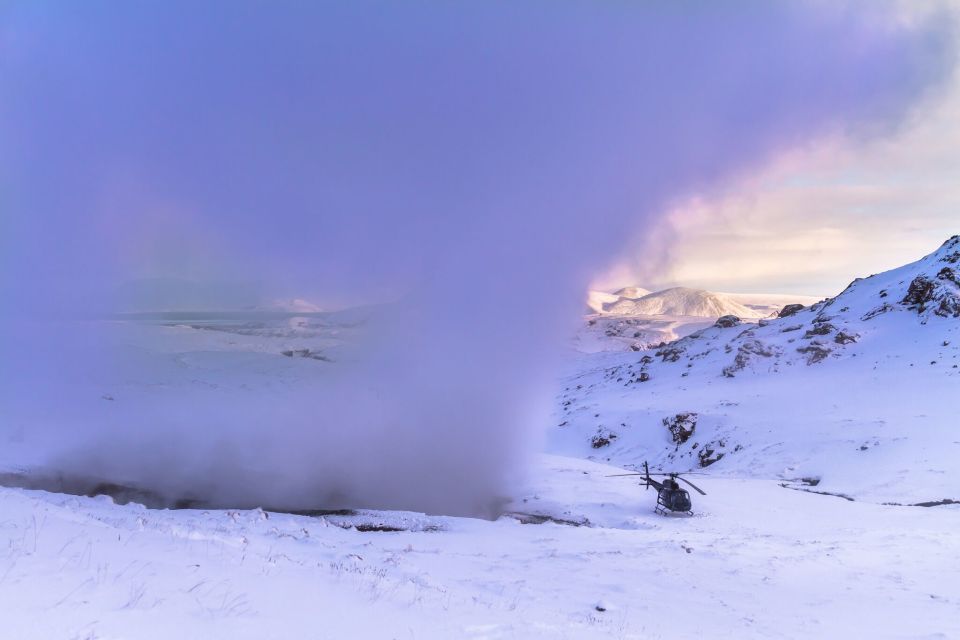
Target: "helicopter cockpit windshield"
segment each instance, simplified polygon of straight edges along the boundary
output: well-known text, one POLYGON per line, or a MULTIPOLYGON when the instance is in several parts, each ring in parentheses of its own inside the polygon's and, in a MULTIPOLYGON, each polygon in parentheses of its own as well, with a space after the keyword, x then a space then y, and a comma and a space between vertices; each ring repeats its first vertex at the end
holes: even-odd
POLYGON ((675 489, 668 491, 669 495, 664 496, 667 508, 673 511, 689 511, 692 507, 692 503, 688 491, 681 489, 675 489))

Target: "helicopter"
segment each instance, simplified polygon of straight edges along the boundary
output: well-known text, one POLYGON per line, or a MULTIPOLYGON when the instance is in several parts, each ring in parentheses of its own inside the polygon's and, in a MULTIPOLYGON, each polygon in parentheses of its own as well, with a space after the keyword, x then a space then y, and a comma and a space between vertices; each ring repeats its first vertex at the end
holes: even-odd
POLYGON ((656 473, 650 474, 647 462, 645 460, 643 473, 614 474, 608 477, 643 476, 646 488, 654 487, 657 491, 657 505, 654 512, 666 516, 667 511, 692 514, 692 504, 689 493, 679 485, 678 480, 682 481, 687 484, 702 495, 707 495, 704 491, 689 481, 682 477, 683 473, 677 472, 656 473), (666 476, 661 483, 650 476, 666 476))

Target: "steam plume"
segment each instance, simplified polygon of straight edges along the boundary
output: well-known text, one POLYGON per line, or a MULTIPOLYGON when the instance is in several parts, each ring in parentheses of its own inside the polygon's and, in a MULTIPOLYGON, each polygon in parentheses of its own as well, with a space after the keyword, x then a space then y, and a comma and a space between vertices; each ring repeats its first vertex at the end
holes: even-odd
POLYGON ((865 136, 888 132, 949 71, 953 55, 948 20, 906 21, 893 6, 862 2, 626 3, 579 2, 121 3, 6 3, 0 13, 0 171, 4 192, 1 293, 9 308, 3 328, 3 423, 45 436, 58 469, 148 485, 172 496, 197 491, 220 503, 308 508, 324 503, 475 514, 502 492, 541 425, 553 354, 577 318, 589 279, 675 200, 719 189, 783 150, 817 135, 865 136), (110 286, 145 275, 256 281, 267 291, 358 303, 400 298, 364 349, 322 383, 249 396, 158 391, 134 405, 102 410, 96 381, 159 377, 149 366, 122 358, 108 327, 67 330, 61 322, 111 309, 110 286))

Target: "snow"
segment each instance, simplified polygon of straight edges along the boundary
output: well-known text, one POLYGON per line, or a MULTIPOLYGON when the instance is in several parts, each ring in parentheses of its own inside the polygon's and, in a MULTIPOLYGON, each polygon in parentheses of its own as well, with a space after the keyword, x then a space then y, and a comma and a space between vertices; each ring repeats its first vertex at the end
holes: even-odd
POLYGON ((641 490, 631 478, 608 478, 619 469, 576 459, 548 456, 541 459, 528 486, 508 508, 590 524, 522 524, 510 515, 491 521, 390 512, 310 517, 252 511, 156 511, 110 501, 12 489, 0 489, 1 530, 6 540, 0 558, 0 600, 3 604, 5 634, 12 638, 286 638, 290 637, 539 638, 675 638, 698 637, 779 638, 812 637, 945 638, 960 632, 960 605, 953 582, 960 565, 960 509, 880 506, 788 490, 769 480, 698 478, 708 496, 696 496, 694 517, 662 517, 652 513, 653 493, 641 490), (408 527, 404 532, 361 531, 364 524, 408 527))
POLYGON ((602 313, 604 309, 604 305, 616 302, 620 299, 619 295, 612 294, 600 291, 588 291, 587 308, 590 313, 602 313))
MULTIPOLYGON (((934 253, 910 265, 852 283, 845 292, 786 317, 715 326, 716 317, 592 314, 567 355, 545 447, 494 520, 366 510, 301 515, 248 510, 153 509, 134 503, 19 488, 49 445, 27 429, 12 433, 0 454, 0 604, 4 637, 94 640, 192 638, 750 638, 948 638, 960 636, 960 505, 908 506, 960 498, 958 411, 960 407, 960 283, 960 239, 953 238, 934 253), (639 467, 646 459, 654 469, 699 470, 693 516, 654 515, 655 495, 631 477, 609 477, 639 467), (682 413, 694 428, 685 442, 674 442, 667 425, 682 413)), ((145 398, 164 393, 200 403, 211 394, 272 393, 330 376, 370 317, 370 309, 338 313, 280 312, 139 314, 114 324, 136 361, 123 379, 89 381, 93 401, 116 412, 133 411, 145 398)))
POLYGON ((649 294, 637 299, 626 299, 604 306, 604 312, 622 315, 660 315, 683 316, 716 317, 727 315, 733 315, 743 318, 752 318, 761 317, 767 314, 761 314, 725 296, 703 290, 681 287, 676 287, 649 294))
POLYGON ((584 325, 574 337, 573 344, 575 349, 584 353, 593 353, 607 351, 639 350, 648 348, 664 342, 670 342, 712 325, 716 319, 693 316, 641 315, 626 316, 603 314, 592 314, 587 316, 584 325))

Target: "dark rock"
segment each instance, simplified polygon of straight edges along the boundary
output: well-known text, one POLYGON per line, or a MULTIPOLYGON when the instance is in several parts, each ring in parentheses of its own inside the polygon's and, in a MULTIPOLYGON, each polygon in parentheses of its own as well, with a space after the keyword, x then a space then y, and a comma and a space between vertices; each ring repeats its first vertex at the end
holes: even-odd
POLYGON ((800 304, 788 304, 781 309, 777 316, 778 318, 782 318, 791 316, 804 309, 804 305, 800 304))
MULTIPOLYGON (((960 247, 960 235, 954 235, 946 241, 942 247, 947 249, 960 247)), ((941 261, 953 264, 960 262, 960 251, 954 251, 943 257, 941 261)))
POLYGON ((591 444, 592 448, 597 449, 610 445, 618 436, 612 432, 600 430, 591 440, 591 444))
POLYGON ((722 371, 723 375, 727 377, 734 377, 734 373, 743 369, 754 356, 765 357, 770 357, 775 355, 774 351, 759 340, 753 339, 746 341, 738 347, 738 351, 733 363, 722 371))
POLYGON ((952 294, 946 294, 941 298, 939 306, 934 313, 939 316, 944 317, 960 317, 960 298, 952 294))
POLYGON ((949 267, 943 267, 937 275, 937 278, 941 280, 946 280, 954 283, 960 286, 960 280, 957 276, 953 269, 949 267))
POLYGON ((910 284, 906 295, 900 302, 922 313, 925 309, 927 304, 933 300, 936 288, 935 283, 925 276, 921 275, 915 278, 910 284))
POLYGON ((332 361, 322 353, 305 348, 303 349, 294 349, 282 351, 281 354, 287 357, 297 357, 308 358, 321 361, 330 362, 332 361))
POLYGON ((822 336, 827 335, 836 330, 836 327, 828 322, 822 322, 817 324, 816 324, 804 334, 804 338, 811 338, 817 336, 822 336))
POLYGON ((894 310, 894 308, 891 304, 884 303, 883 305, 868 312, 860 318, 865 321, 888 312, 894 310))
POLYGON ((797 352, 807 355, 807 364, 813 364, 824 360, 831 352, 831 350, 816 342, 813 342, 806 346, 797 348, 797 352))
POLYGON ((698 414, 694 412, 686 412, 677 414, 672 417, 663 419, 662 423, 670 432, 672 441, 678 446, 686 442, 693 434, 696 428, 698 418, 698 414))
POLYGON ((714 326, 720 328, 730 328, 738 325, 742 322, 740 318, 734 315, 725 315, 718 318, 714 326))
POLYGON ((856 334, 848 334, 842 331, 837 333, 834 339, 835 343, 843 345, 851 343, 856 343, 859 336, 856 334))
MULTIPOLYGON (((960 297, 946 286, 938 283, 920 274, 911 282, 906 295, 901 302, 922 315, 929 307, 934 307, 934 314, 943 317, 960 317, 960 297)), ((956 283, 956 275, 952 269, 944 267, 936 278, 956 283)))
POLYGON ((654 353, 662 358, 662 362, 676 362, 684 352, 684 348, 677 346, 673 346, 669 347, 665 347, 654 353))
POLYGON ((724 440, 720 440, 705 444, 698 454, 699 464, 701 468, 707 467, 722 459, 725 455, 725 451, 720 450, 726 447, 724 440))

